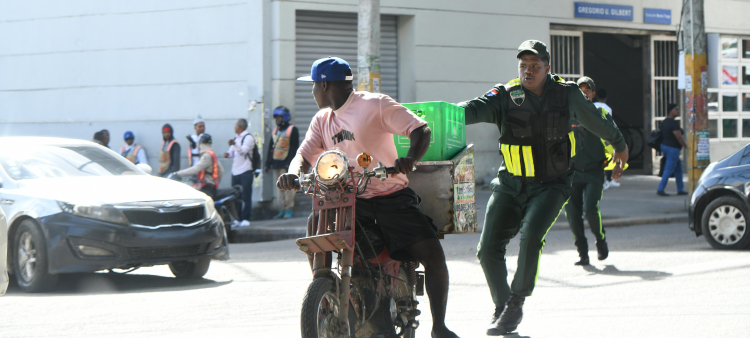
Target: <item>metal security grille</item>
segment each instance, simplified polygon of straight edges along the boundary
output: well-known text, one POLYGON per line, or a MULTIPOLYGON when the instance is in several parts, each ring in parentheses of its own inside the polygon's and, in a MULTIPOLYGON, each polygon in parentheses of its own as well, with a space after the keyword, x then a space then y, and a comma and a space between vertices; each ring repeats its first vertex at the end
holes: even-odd
MULTIPOLYGON (((651 36, 652 46, 651 50, 652 98, 651 102, 652 120, 652 125, 654 129, 660 129, 661 124, 667 116, 667 104, 672 103, 679 104, 679 92, 677 88, 679 55, 676 37, 672 36, 651 36)), ((660 162, 662 155, 659 150, 655 150, 652 157, 653 169, 653 173, 657 173, 660 168, 660 162)), ((678 116, 676 120, 682 120, 678 116)))
MULTIPOLYGON (((297 77, 310 75, 310 66, 315 60, 329 56, 341 57, 349 63, 353 70, 355 89, 357 81, 357 13, 351 13, 309 11, 296 11, 296 73, 297 77)), ((396 16, 382 15, 381 20, 381 91, 398 101, 398 62, 397 20, 396 16)), ((312 117, 317 113, 318 109, 311 92, 312 84, 304 82, 297 82, 295 86, 295 101, 294 122, 304 137, 312 117)))
POLYGON ((675 37, 653 37, 653 60, 652 64, 653 84, 654 92, 653 109, 655 120, 663 120, 667 115, 666 107, 668 103, 678 103, 678 91, 677 87, 678 77, 678 62, 679 54, 675 37))
POLYGON ((551 31, 550 42, 551 71, 569 81, 575 81, 583 75, 583 32, 569 31, 551 31))

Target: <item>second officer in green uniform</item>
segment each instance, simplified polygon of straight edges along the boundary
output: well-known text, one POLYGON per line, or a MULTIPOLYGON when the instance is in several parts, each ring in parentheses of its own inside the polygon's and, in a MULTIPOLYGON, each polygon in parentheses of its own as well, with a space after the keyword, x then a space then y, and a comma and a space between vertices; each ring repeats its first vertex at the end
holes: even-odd
MULTIPOLYGON (((570 118, 575 119, 598 136, 611 142, 617 152, 614 158, 624 164, 628 161, 627 148, 618 129, 604 118, 592 103, 585 98, 577 86, 569 84, 550 73, 550 56, 545 44, 536 40, 527 40, 518 49, 518 78, 504 85, 499 84, 482 96, 459 104, 464 107, 466 124, 483 123, 495 123, 500 131, 500 148, 505 164, 491 184, 492 192, 488 205, 477 254, 489 286, 496 308, 487 335, 498 335, 515 331, 522 318, 522 308, 525 298, 531 295, 536 282, 542 249, 545 243, 545 237, 572 192, 573 162, 576 140, 570 128, 570 118), (517 270, 510 286, 507 281, 506 245, 520 230, 521 238, 517 270)), ((618 166, 612 174, 615 179, 620 177, 622 170, 618 166)))
MULTIPOLYGON (((565 206, 565 213, 572 231, 580 259, 575 265, 589 265, 588 244, 584 229, 584 211, 592 232, 596 240, 596 244, 599 261, 608 258, 608 247, 605 236, 605 231, 602 224, 599 203, 602 197, 604 188, 605 170, 612 170, 615 166, 614 162, 610 162, 613 151, 612 146, 575 121, 571 121, 571 126, 578 141, 576 144, 577 148, 574 164, 575 170, 572 195, 565 206)), ((576 83, 588 100, 592 100, 596 94, 595 82, 589 77, 581 77, 576 83)), ((603 108, 598 108, 601 115, 605 117, 611 124, 615 125, 610 114, 603 108)))

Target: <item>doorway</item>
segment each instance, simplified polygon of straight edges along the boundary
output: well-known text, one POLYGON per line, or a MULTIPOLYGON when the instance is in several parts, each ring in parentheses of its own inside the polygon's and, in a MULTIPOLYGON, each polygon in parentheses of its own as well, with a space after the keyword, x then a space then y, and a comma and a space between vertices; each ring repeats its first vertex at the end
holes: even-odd
POLYGON ((644 109, 645 105, 644 88, 644 70, 643 51, 644 41, 648 41, 641 35, 635 35, 583 32, 583 53, 584 75, 591 77, 595 82, 598 95, 604 90, 607 97, 606 102, 612 109, 612 117, 617 124, 626 140, 630 149, 629 168, 639 170, 644 169, 645 156, 651 156, 650 151, 646 153, 644 138, 647 132, 644 125, 644 109))

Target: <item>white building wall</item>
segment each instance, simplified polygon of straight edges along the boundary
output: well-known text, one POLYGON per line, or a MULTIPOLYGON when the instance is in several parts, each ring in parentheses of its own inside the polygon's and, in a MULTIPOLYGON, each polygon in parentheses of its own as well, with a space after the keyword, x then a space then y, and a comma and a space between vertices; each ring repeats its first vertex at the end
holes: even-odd
MULTIPOLYGON (((183 149, 188 147, 184 135, 193 132, 192 121, 200 113, 207 122, 207 132, 214 137, 214 149, 220 154, 226 150, 236 119, 248 116, 248 101, 263 99, 263 69, 262 0, 219 0, 105 1, 91 0, 59 1, 48 0, 31 2, 2 2, 0 8, 0 135, 24 135, 57 136, 90 140, 96 131, 107 128, 111 134, 110 148, 118 150, 124 143, 121 135, 128 129, 136 134, 136 141, 146 148, 151 167, 157 168, 162 124, 171 123, 183 149)), ((232 162, 223 161, 228 173, 232 162)), ((227 185, 231 175, 226 175, 223 184, 227 185)), ((187 167, 186 154, 181 167, 187 167)), ((258 124, 252 128, 260 132, 258 124)))

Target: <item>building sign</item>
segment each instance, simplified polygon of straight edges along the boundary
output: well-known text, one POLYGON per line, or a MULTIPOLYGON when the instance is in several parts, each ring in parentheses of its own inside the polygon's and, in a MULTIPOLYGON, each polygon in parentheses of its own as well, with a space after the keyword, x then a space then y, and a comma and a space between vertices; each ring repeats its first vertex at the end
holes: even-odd
POLYGON ((574 17, 598 19, 614 20, 633 21, 633 6, 604 4, 597 4, 581 2, 575 2, 575 10, 574 17))
POLYGON ((671 14, 671 10, 667 9, 662 9, 644 8, 644 23, 663 24, 670 25, 672 16, 671 14))

